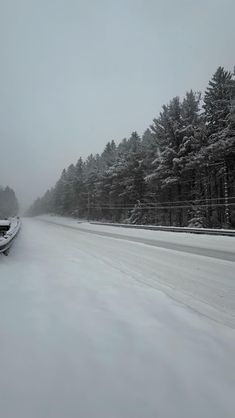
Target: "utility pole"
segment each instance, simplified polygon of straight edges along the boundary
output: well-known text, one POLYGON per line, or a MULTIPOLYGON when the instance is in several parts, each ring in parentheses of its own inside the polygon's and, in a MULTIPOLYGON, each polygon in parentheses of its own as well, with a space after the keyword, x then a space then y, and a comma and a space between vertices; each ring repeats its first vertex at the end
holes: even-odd
POLYGON ((88 214, 87 217, 89 222, 90 218, 90 192, 88 192, 88 208, 87 206, 88 210, 88 214))
POLYGON ((210 226, 210 218, 209 201, 209 196, 208 179, 208 164, 206 164, 205 171, 204 188, 205 186, 205 195, 206 211, 206 215, 208 226, 210 226))
MULTIPOLYGON (((224 187, 225 207, 225 220, 226 228, 229 228, 230 224, 230 212, 229 205, 228 184, 228 174, 226 161, 224 160, 223 170, 224 178, 224 187)), ((231 121, 234 122, 235 120, 235 80, 232 78, 229 82, 228 88, 229 86, 230 106, 230 111, 231 121)), ((234 71, 233 76, 235 76, 235 65, 234 67, 234 71)))
POLYGON ((225 223, 227 228, 229 228, 230 224, 230 215, 229 204, 228 187, 227 170, 227 168, 226 161, 224 161, 224 165, 223 169, 224 173, 224 188, 225 206, 225 223))

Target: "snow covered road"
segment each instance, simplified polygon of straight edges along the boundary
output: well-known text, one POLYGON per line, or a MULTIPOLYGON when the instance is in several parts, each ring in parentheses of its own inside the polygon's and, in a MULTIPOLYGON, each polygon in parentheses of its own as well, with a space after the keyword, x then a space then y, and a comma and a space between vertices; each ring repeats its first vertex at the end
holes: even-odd
POLYGON ((21 232, 9 256, 0 258, 0 417, 7 418, 169 418, 233 418, 235 407, 234 391, 235 387, 235 291, 234 268, 235 239, 230 237, 190 236, 160 232, 127 230, 86 224, 78 224, 73 220, 46 217, 42 220, 24 219, 21 232))

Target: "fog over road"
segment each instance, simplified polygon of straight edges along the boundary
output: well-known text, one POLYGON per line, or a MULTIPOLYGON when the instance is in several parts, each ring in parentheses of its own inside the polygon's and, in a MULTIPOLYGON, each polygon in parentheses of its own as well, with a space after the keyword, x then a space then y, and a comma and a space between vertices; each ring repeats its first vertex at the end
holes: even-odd
POLYGON ((235 385, 234 373, 235 331, 235 292, 234 269, 235 238, 199 236, 164 232, 129 230, 83 223, 79 224, 74 220, 55 217, 44 217, 40 219, 24 219, 22 229, 8 257, 0 256, 0 416, 4 418, 78 418, 157 418, 233 418, 235 405, 234 395, 235 385))

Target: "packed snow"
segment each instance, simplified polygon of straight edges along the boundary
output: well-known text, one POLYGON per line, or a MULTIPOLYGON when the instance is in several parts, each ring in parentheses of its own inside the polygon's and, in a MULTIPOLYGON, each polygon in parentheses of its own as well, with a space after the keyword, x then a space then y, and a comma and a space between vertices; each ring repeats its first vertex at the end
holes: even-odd
POLYGON ((4 418, 164 418, 233 418, 235 407, 234 391, 235 387, 235 323, 234 238, 203 236, 154 231, 141 231, 79 223, 75 220, 48 216, 37 219, 24 219, 21 231, 8 257, 0 256, 0 416, 4 418))
POLYGON ((235 283, 234 279, 235 255, 235 237, 200 235, 191 234, 119 228, 108 226, 91 224, 64 217, 43 215, 40 220, 79 231, 80 236, 82 233, 91 234, 91 239, 95 239, 94 235, 103 239, 99 240, 99 247, 104 241, 116 246, 114 250, 112 246, 105 253, 116 268, 123 266, 126 272, 142 283, 162 291, 178 301, 219 322, 235 327, 235 283))

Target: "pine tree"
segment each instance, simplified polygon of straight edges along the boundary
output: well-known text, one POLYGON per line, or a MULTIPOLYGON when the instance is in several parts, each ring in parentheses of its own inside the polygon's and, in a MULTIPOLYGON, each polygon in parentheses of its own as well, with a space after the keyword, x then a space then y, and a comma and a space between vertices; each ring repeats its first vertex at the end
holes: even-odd
POLYGON ((235 123, 232 110, 232 105, 235 95, 235 82, 230 72, 226 71, 220 66, 213 76, 206 91, 204 99, 204 115, 206 127, 207 142, 205 146, 200 149, 200 154, 209 167, 208 171, 213 173, 213 186, 210 196, 215 193, 225 199, 224 213, 219 213, 220 220, 224 225, 228 227, 231 221, 229 203, 227 198, 233 195, 232 188, 228 186, 232 183, 232 179, 234 175, 235 163, 235 123))
POLYGON ((15 194, 14 190, 7 186, 5 189, 4 189, 0 187, 0 217, 2 218, 15 216, 18 214, 19 208, 18 202, 15 194))
POLYGON ((235 205, 235 201, 232 197, 235 184, 235 87, 233 75, 220 66, 209 83, 205 94, 203 108, 201 108, 201 95, 192 91, 187 92, 182 101, 177 97, 173 98, 168 105, 163 106, 159 116, 154 119, 152 124, 141 137, 134 131, 128 139, 124 138, 116 147, 115 141, 109 141, 100 155, 90 155, 84 162, 80 158, 76 165, 71 164, 62 174, 56 185, 41 198, 37 199, 30 209, 31 215, 51 211, 62 215, 67 214, 87 218, 108 220, 118 222, 151 223, 174 225, 220 226, 229 221, 235 225, 235 211, 228 210, 230 204, 235 205))

